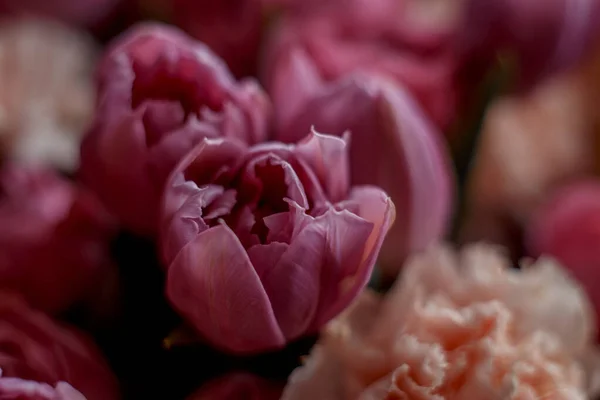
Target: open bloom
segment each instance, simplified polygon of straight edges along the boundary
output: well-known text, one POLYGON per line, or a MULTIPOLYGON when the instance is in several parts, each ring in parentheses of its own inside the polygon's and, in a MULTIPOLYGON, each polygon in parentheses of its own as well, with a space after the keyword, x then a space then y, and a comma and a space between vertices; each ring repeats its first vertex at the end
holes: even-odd
POLYGON ((0 147, 2 158, 33 164, 49 165, 70 172, 77 168, 79 161, 79 148, 83 133, 92 120, 94 104, 93 69, 97 49, 93 41, 82 33, 56 23, 35 19, 5 19, 0 22, 0 125, 0 147))
MULTIPOLYGON (((448 154, 437 129, 430 122, 408 92, 391 81, 368 75, 357 74, 322 86, 299 108, 295 118, 290 119, 275 135, 276 139, 285 142, 295 142, 301 139, 312 126, 319 131, 327 132, 341 136, 347 131, 351 132, 350 149, 351 184, 372 184, 383 188, 391 197, 397 209, 396 219, 384 245, 377 264, 388 274, 395 277, 405 257, 413 251, 422 250, 445 234, 452 206, 453 178, 448 154)), ((297 74, 303 74, 306 82, 318 81, 319 77, 297 64, 297 74)))
POLYGON ((288 118, 297 104, 303 99, 303 93, 313 88, 303 75, 294 73, 295 64, 299 58, 303 64, 317 72, 324 81, 330 81, 357 72, 376 74, 391 78, 406 86, 436 125, 446 127, 454 119, 458 95, 454 77, 457 65, 452 37, 457 21, 452 10, 455 6, 453 1, 435 1, 439 5, 446 3, 441 12, 431 12, 431 2, 387 0, 348 0, 325 2, 284 16, 274 31, 265 53, 263 77, 266 86, 274 101, 278 119, 288 118))
POLYGON ((85 300, 113 277, 109 245, 117 229, 112 220, 95 197, 49 170, 20 167, 16 165, 9 165, 0 170, 0 288, 18 291, 33 305, 47 312, 62 312, 78 302, 85 300))
POLYGON ((94 125, 82 145, 82 177, 127 227, 139 233, 150 235, 155 233, 159 200, 166 178, 180 159, 194 145, 206 137, 235 137, 249 143, 261 142, 266 136, 270 109, 268 100, 253 80, 237 82, 230 73, 225 64, 204 45, 191 39, 175 28, 154 24, 143 24, 132 29, 114 42, 100 63, 97 82, 98 90, 98 103, 94 125))
POLYGON ((231 400, 235 399, 256 400, 279 400, 281 396, 282 388, 281 386, 261 378, 248 373, 239 372, 235 372, 219 378, 204 385, 198 390, 188 397, 188 400, 231 400))
POLYGON ((305 365, 293 373, 282 398, 286 400, 316 398, 326 400, 359 399, 411 399, 434 400, 504 399, 535 399, 548 398, 570 400, 585 399, 588 381, 592 376, 592 365, 583 361, 591 347, 595 327, 587 298, 577 284, 553 261, 542 260, 521 270, 513 269, 495 249, 475 245, 458 255, 445 248, 435 248, 412 259, 403 271, 403 275, 386 297, 367 292, 343 315, 330 323, 305 365))
POLYGON ((267 143, 249 148, 233 140, 206 140, 190 153, 175 170, 166 187, 161 232, 161 247, 167 269, 167 295, 174 306, 210 344, 230 352, 249 353, 278 348, 299 337, 317 332, 320 327, 344 309, 367 283, 384 237, 394 218, 394 206, 386 194, 376 187, 349 187, 346 143, 342 138, 314 133, 296 145, 267 143))
POLYGON ((535 256, 546 254, 552 255, 562 262, 582 284, 586 289, 595 306, 597 314, 600 314, 600 255, 598 251, 600 244, 600 233, 598 226, 600 219, 600 181, 590 179, 571 183, 558 189, 536 210, 531 221, 527 227, 526 242, 529 253, 535 256))
POLYGON ((58 325, 45 315, 31 309, 19 298, 2 293, 0 299, 0 399, 45 400, 116 400, 120 398, 116 380, 93 343, 81 334, 69 328, 58 325))

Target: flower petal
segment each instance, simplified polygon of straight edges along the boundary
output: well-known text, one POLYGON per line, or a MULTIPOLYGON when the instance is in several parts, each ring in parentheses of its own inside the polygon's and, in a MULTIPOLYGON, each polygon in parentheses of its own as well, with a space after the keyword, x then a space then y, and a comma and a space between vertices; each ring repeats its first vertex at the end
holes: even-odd
POLYGON ((220 348, 236 353, 250 353, 279 348, 285 344, 285 339, 277 324, 270 302, 252 265, 245 251, 233 232, 225 225, 220 225, 203 232, 183 248, 169 268, 166 289, 167 295, 174 306, 198 331, 210 343, 220 348))

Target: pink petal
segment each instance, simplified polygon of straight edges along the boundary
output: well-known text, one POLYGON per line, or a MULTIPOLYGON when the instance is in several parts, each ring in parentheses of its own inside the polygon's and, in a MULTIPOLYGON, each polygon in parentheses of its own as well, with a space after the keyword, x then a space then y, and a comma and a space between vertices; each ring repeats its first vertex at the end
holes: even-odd
POLYGON ((285 344, 285 339, 277 324, 269 299, 245 251, 233 232, 225 225, 219 225, 200 234, 191 242, 183 248, 171 265, 168 272, 166 292, 168 297, 174 306, 198 331, 208 342, 220 348, 236 353, 250 353, 279 348, 285 344))

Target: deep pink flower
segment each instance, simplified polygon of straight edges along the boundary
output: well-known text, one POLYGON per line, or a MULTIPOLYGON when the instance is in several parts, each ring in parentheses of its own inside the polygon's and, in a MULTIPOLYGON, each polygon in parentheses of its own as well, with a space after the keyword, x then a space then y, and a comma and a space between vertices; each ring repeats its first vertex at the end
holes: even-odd
POLYGON ((154 24, 144 24, 132 29, 114 42, 99 65, 97 84, 99 92, 96 118, 93 128, 82 144, 82 169, 83 177, 115 214, 131 229, 139 233, 155 234, 158 204, 166 178, 181 157, 194 145, 206 137, 233 137, 251 143, 261 142, 267 134, 270 105, 268 100, 256 83, 251 80, 236 82, 224 63, 204 45, 191 39, 175 28, 154 24))
POLYGON ((586 290, 596 309, 597 313, 600 317, 600 254, 598 250, 600 245, 600 181, 594 180, 586 180, 569 184, 557 190, 534 214, 533 220, 528 227, 526 236, 527 246, 531 254, 537 256, 546 254, 556 257, 581 283, 586 290))
POLYGON ((55 18, 69 24, 85 26, 92 26, 106 19, 109 15, 116 7, 120 0, 54 0, 50 1, 42 0, 0 0, 0 12, 16 14, 32 14, 45 17, 55 18))
POLYGON ((347 306, 366 284, 386 233, 394 218, 394 206, 386 194, 378 188, 363 186, 350 189, 346 143, 342 138, 314 133, 298 144, 267 143, 249 148, 233 140, 206 140, 185 157, 171 177, 165 191, 163 224, 161 230, 161 247, 168 270, 166 292, 172 304, 209 343, 224 350, 236 353, 249 353, 278 348, 304 335, 313 333, 347 306))
POLYGON ((451 12, 441 13, 441 17, 426 19, 424 15, 435 14, 419 1, 375 0, 346 0, 331 2, 323 2, 298 12, 286 14, 275 29, 267 46, 262 74, 266 86, 274 101, 278 119, 289 117, 289 103, 297 104, 307 89, 301 75, 294 74, 293 68, 299 57, 308 68, 314 69, 324 81, 331 81, 355 72, 375 73, 389 77, 407 86, 433 121, 441 127, 447 127, 455 116, 458 95, 454 77, 458 61, 455 55, 454 37, 456 21, 451 12))
POLYGON ((3 293, 0 296, 0 398, 13 400, 115 400, 120 398, 116 380, 93 343, 84 336, 74 330, 58 325, 45 315, 31 309, 19 298, 3 293))
POLYGON ((461 44, 470 56, 490 58, 495 56, 498 51, 510 51, 516 56, 519 70, 519 83, 528 86, 536 82, 549 73, 569 66, 582 58, 598 38, 600 33, 600 1, 596 0, 467 0, 464 13, 466 22, 461 40, 461 44))
POLYGON ((113 277, 109 251, 109 243, 115 232, 115 225, 95 197, 49 170, 27 168, 11 165, 0 171, 0 288, 19 291, 32 305, 49 312, 60 312, 85 299, 109 279, 113 277))
POLYGON ((279 400, 281 396, 283 387, 279 385, 259 377, 247 373, 239 372, 235 372, 219 378, 210 382, 202 387, 191 395, 187 400, 231 400, 235 399, 254 400, 279 400))
POLYGON ((262 19, 262 0, 157 0, 141 0, 146 8, 156 9, 147 11, 160 14, 195 38, 209 46, 212 50, 226 61, 232 71, 238 76, 245 76, 254 72, 261 38, 263 17, 262 19))
MULTIPOLYGON (((276 139, 290 144, 302 138, 312 125, 317 130, 342 136, 347 130, 351 134, 350 149, 351 183, 356 184, 372 184, 382 187, 391 197, 397 209, 396 219, 383 247, 378 264, 390 276, 395 277, 406 256, 412 252, 422 250, 442 236, 446 232, 452 207, 453 178, 450 166, 450 158, 436 128, 428 120, 407 91, 392 82, 365 75, 356 75, 323 86, 297 110, 296 117, 277 132, 276 139)), ((299 64, 296 70, 310 86, 317 78, 299 64)))

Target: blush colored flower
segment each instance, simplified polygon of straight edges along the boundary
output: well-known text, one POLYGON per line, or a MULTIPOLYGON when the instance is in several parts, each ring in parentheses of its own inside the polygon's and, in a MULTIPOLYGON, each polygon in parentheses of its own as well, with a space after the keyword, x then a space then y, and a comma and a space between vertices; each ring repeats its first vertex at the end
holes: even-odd
MULTIPOLYGON (((436 125, 446 128, 455 116, 458 95, 454 77, 457 65, 452 38, 457 22, 453 12, 442 7, 445 11, 438 14, 431 12, 431 2, 387 0, 348 0, 327 2, 296 12, 285 14, 273 32, 265 53, 263 77, 266 86, 274 101, 279 121, 291 116, 292 108, 303 100, 303 95, 312 88, 295 69, 298 60, 316 72, 323 81, 331 81, 358 72, 382 75, 405 85, 436 125)), ((447 4, 449 9, 454 8, 453 2, 438 2, 447 4)))
POLYGON ((115 233, 115 225, 95 197, 49 170, 28 168, 10 165, 0 171, 0 288, 18 291, 33 305, 45 311, 54 313, 61 312, 84 300, 109 279, 113 277, 109 249, 110 241, 115 233))
POLYGON ((0 151, 3 159, 12 159, 31 164, 47 164, 69 172, 74 171, 79 164, 79 149, 82 135, 92 118, 94 95, 92 74, 96 51, 95 44, 82 33, 52 22, 33 19, 14 19, 0 22, 0 115, 0 151))
POLYGON ((235 372, 214 380, 205 385, 188 397, 188 400, 232 400, 236 399, 253 400, 279 400, 281 396, 282 386, 259 377, 247 373, 239 372, 235 372))
POLYGON ((600 243, 600 181, 590 179, 572 183, 558 189, 536 210, 530 223, 527 228, 526 240, 529 253, 535 256, 546 254, 555 257, 563 263, 581 283, 594 303, 597 315, 600 315, 600 257, 598 250, 600 243))
POLYGON ((401 277, 386 297, 368 291, 344 314, 330 324, 304 366, 293 373, 282 398, 286 400, 316 398, 325 400, 350 399, 416 399, 427 400, 510 399, 515 400, 548 398, 569 400, 586 399, 588 381, 594 371, 585 369, 583 360, 591 347, 595 326, 587 299, 577 284, 555 263, 549 260, 523 266, 523 270, 512 269, 509 263, 494 249, 475 245, 458 255, 446 248, 436 248, 413 258, 404 269, 401 277))
POLYGON ((591 115, 595 112, 591 107, 587 92, 588 80, 577 72, 572 74, 559 76, 539 87, 527 97, 511 97, 501 99, 491 106, 486 115, 475 159, 468 182, 467 194, 466 221, 461 234, 464 241, 490 240, 508 246, 513 239, 513 231, 520 231, 529 219, 532 213, 544 200, 548 193, 566 181, 582 176, 592 171, 594 166, 594 152, 591 115))
POLYGON ((116 380, 93 343, 81 334, 69 328, 58 325, 45 315, 29 308, 21 299, 2 292, 0 296, 0 398, 13 400, 116 400, 120 398, 116 380))
POLYGON ((249 143, 261 142, 266 136, 270 109, 268 100, 253 80, 237 82, 222 61, 204 45, 189 38, 175 28, 154 24, 145 24, 133 28, 113 43, 100 63, 97 82, 99 92, 95 123, 82 145, 82 177, 127 227, 139 233, 151 235, 155 233, 159 200, 166 178, 182 156, 205 137, 234 137, 249 143))
POLYGON ((175 170, 166 187, 161 242, 163 257, 168 270, 166 293, 173 305, 207 342, 232 353, 252 353, 282 347, 288 342, 313 333, 345 308, 367 283, 381 245, 394 217, 394 206, 386 194, 376 187, 358 186, 350 189, 346 143, 342 138, 314 133, 296 145, 285 145, 276 141, 249 148, 231 139, 206 140, 190 153, 175 170))
MULTIPOLYGON (((319 131, 327 132, 341 136, 350 131, 350 174, 352 184, 372 184, 383 188, 391 197, 397 209, 396 220, 384 244, 378 263, 387 275, 396 276, 399 268, 407 255, 414 251, 420 251, 443 236, 448 225, 452 204, 453 180, 449 155, 437 129, 430 122, 409 94, 401 87, 390 81, 367 75, 355 75, 323 86, 299 108, 296 117, 276 132, 276 139, 290 143, 299 141, 312 126, 319 131)), ((298 74, 304 74, 305 82, 318 80, 317 76, 309 76, 310 71, 298 66, 298 74)))

